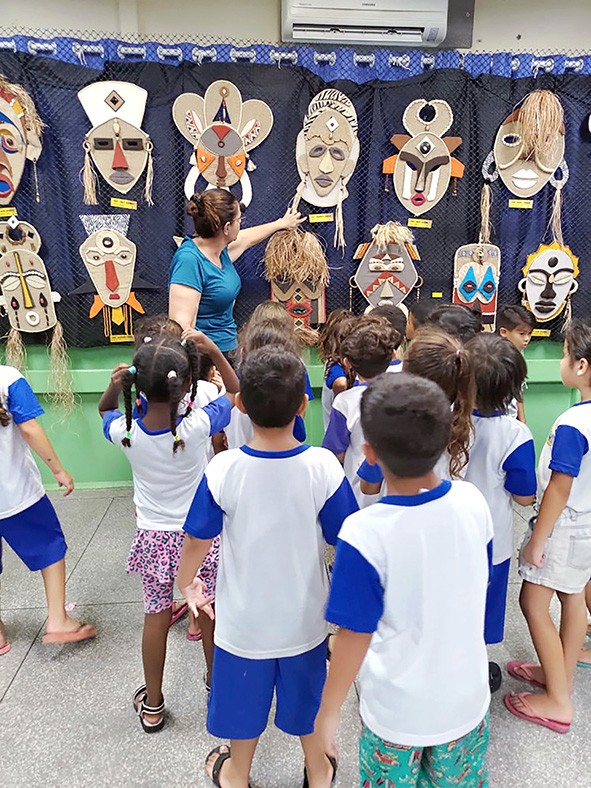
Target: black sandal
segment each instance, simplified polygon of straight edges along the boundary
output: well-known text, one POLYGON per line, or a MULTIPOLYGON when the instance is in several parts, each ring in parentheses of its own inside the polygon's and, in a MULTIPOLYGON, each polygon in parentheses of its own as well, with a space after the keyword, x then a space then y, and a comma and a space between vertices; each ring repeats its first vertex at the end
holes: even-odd
MULTIPOLYGON (((218 755, 213 765, 211 777, 206 773, 207 777, 215 788, 220 788, 220 772, 223 765, 227 760, 231 758, 231 748, 227 745, 222 745, 211 750, 206 759, 206 766, 212 755, 218 755), (226 749, 222 752, 222 747, 226 749)), ((249 784, 249 788, 251 788, 250 783, 249 784)))
POLYGON ((164 697, 160 706, 151 707, 146 704, 147 692, 146 684, 139 686, 134 693, 133 698, 133 704, 134 710, 139 717, 144 732, 149 733, 159 732, 165 725, 165 706, 164 697), (149 723, 145 721, 144 714, 156 715, 160 715, 160 719, 155 723, 149 723))
MULTIPOLYGON (((335 784, 337 772, 337 760, 332 756, 326 755, 333 768, 333 776, 331 782, 331 786, 335 784)), ((308 780, 307 771, 304 766, 304 775, 303 788, 309 788, 309 784, 308 780)))

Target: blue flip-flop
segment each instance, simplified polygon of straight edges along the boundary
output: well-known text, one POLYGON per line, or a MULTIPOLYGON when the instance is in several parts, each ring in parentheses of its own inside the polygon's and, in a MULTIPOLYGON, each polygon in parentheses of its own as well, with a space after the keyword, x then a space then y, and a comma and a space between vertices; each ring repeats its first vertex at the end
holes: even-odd
MULTIPOLYGON (((577 663, 577 667, 584 668, 591 668, 591 662, 586 662, 578 661, 577 663)), ((591 651, 590 654, 591 656, 591 651)))

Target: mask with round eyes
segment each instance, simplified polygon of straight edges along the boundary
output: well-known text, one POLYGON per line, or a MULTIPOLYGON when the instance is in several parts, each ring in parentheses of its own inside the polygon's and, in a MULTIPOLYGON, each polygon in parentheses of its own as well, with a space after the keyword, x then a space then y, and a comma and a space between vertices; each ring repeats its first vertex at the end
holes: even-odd
POLYGON ((454 280, 453 303, 468 306, 479 305, 485 330, 494 331, 496 318, 498 287, 500 269, 501 253, 499 247, 491 244, 470 244, 459 247, 454 257, 454 280))
MULTIPOLYGON (((31 98, 21 86, 9 84, 0 74, 0 206, 10 204, 20 184, 27 159, 36 164, 41 152, 41 132, 44 124, 38 116, 31 98)), ((36 198, 39 202, 38 188, 35 174, 36 198)))
POLYGON ((493 181, 499 176, 509 191, 519 198, 531 198, 549 182, 557 188, 564 186, 568 177, 568 169, 564 160, 565 148, 565 131, 562 106, 557 96, 548 90, 538 90, 529 94, 518 109, 513 112, 503 121, 496 134, 494 145, 483 166, 483 175, 486 181, 493 181), (560 178, 555 177, 561 172, 560 178))
POLYGON ((43 261, 37 253, 41 244, 38 233, 32 225, 24 222, 14 222, 13 227, 4 222, 0 224, 0 304, 7 315, 11 328, 17 331, 27 333, 37 333, 56 327, 57 317, 54 304, 61 299, 59 294, 51 290, 47 271, 43 261))
MULTIPOLYGON (((465 166, 450 154, 462 143, 462 137, 447 137, 443 136, 453 123, 453 113, 448 103, 442 100, 430 100, 419 99, 411 103, 406 109, 403 116, 403 123, 409 134, 395 134, 390 141, 400 152, 383 161, 383 174, 392 176, 397 197, 404 207, 415 216, 423 214, 433 208, 442 198, 447 190, 450 180, 463 177, 465 166)), ((386 191, 389 183, 386 179, 386 191)))
POLYGON ((181 133, 195 148, 190 160, 192 167, 185 182, 185 195, 189 200, 195 192, 197 179, 203 176, 209 187, 228 188, 239 182, 242 189, 241 202, 247 207, 252 200, 252 188, 247 170, 253 170, 254 166, 249 159, 250 152, 264 141, 272 129, 274 119, 269 106, 261 100, 255 99, 243 100, 240 92, 234 84, 225 80, 218 80, 209 86, 203 97, 193 93, 184 93, 175 100, 172 113, 175 124, 181 133))
POLYGON ((83 179, 85 188, 84 203, 97 204, 95 187, 91 161, 105 181, 118 192, 126 194, 134 187, 147 167, 145 194, 146 201, 151 205, 152 161, 152 143, 149 136, 141 129, 147 98, 147 91, 132 83, 111 81, 91 84, 78 92, 78 97, 92 125, 83 143, 85 158, 83 179))
POLYGON ((523 295, 523 303, 534 315, 539 322, 547 322, 561 314, 572 296, 578 288, 577 278, 579 273, 578 258, 573 254, 568 246, 560 246, 557 242, 549 245, 542 245, 532 254, 528 256, 526 264, 522 270, 524 276, 518 286, 523 295))
POLYGON ((115 229, 102 229, 89 236, 80 248, 80 254, 92 281, 101 300, 106 306, 119 307, 126 303, 130 295, 134 272, 136 255, 136 245, 115 229))
POLYGON ((418 275, 414 262, 420 259, 410 230, 396 222, 390 222, 385 225, 376 225, 372 230, 372 242, 359 245, 353 257, 361 260, 353 279, 354 282, 372 308, 385 304, 397 306, 404 300, 418 281, 418 275))

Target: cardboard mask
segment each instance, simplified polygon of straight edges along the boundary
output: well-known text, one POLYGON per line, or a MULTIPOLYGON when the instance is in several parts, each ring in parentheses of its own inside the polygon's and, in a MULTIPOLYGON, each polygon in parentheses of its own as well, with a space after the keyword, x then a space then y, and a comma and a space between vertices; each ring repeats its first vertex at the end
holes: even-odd
POLYGON ((85 190, 84 195, 84 204, 97 204, 96 193, 96 177, 92 169, 91 160, 106 182, 120 193, 127 194, 138 181, 147 165, 146 183, 144 193, 147 204, 153 205, 151 193, 153 176, 152 159, 153 145, 148 135, 141 129, 148 95, 146 90, 132 83, 113 81, 93 83, 78 91, 78 97, 92 125, 92 129, 86 135, 83 145, 85 156, 83 177, 85 190))
POLYGON ((384 225, 377 225, 371 230, 372 242, 359 245, 352 259, 362 259, 354 276, 354 282, 372 308, 385 304, 397 306, 406 298, 419 279, 418 274, 413 261, 421 260, 414 244, 414 238, 411 231, 397 222, 389 222, 384 225))
POLYGON ((358 123, 356 111, 350 99, 340 91, 331 88, 323 90, 313 98, 309 105, 296 141, 296 163, 301 180, 291 206, 296 211, 302 198, 313 206, 324 207, 336 206, 336 221, 334 246, 344 249, 345 244, 342 211, 342 204, 348 195, 346 185, 352 176, 359 156, 358 123))
POLYGON ((504 120, 497 132, 493 149, 484 162, 483 173, 486 180, 493 181, 499 176, 509 191, 521 199, 534 196, 550 181, 555 188, 562 188, 568 179, 568 168, 564 159, 565 149, 565 131, 562 106, 557 96, 548 90, 538 90, 528 94, 522 105, 504 120), (560 179, 555 178, 559 170, 561 174, 560 179))
POLYGON ((19 332, 37 333, 56 327, 57 317, 54 304, 62 299, 57 292, 52 291, 44 262, 38 254, 41 247, 41 239, 36 229, 28 223, 11 218, 11 222, 0 222, 0 305, 7 314, 11 328, 19 332))
POLYGON ((276 280, 271 283, 271 300, 281 302, 294 322, 295 329, 300 329, 315 324, 324 323, 326 319, 325 287, 313 284, 310 280, 306 282, 283 282, 276 280))
POLYGON ((568 246, 562 246, 555 242, 549 245, 541 244, 538 249, 527 257, 527 261, 522 270, 524 276, 518 286, 523 295, 522 304, 531 311, 539 322, 547 322, 561 314, 566 309, 570 313, 570 298, 578 289, 577 277, 579 273, 578 258, 573 254, 568 246))
POLYGON ((497 301, 501 254, 499 247, 488 243, 467 244, 458 248, 455 254, 454 263, 454 278, 453 303, 471 307, 478 303, 482 317, 482 321, 485 330, 494 331, 496 319, 497 301))
POLYGON ((34 166, 35 192, 36 201, 39 202, 39 193, 36 170, 36 163, 42 151, 41 134, 44 125, 37 113, 33 101, 21 86, 8 83, 3 75, 0 75, 0 206, 9 204, 18 188, 23 174, 26 160, 30 160, 34 166))
POLYGON ((462 178, 464 173, 464 165, 451 155, 462 142, 462 137, 443 137, 453 123, 453 113, 447 101, 418 99, 410 103, 403 114, 403 124, 409 134, 394 134, 390 141, 400 152, 383 161, 383 172, 386 176, 386 190, 388 190, 388 175, 392 175, 396 194, 399 200, 406 209, 415 216, 421 215, 432 209, 440 201, 447 189, 451 178, 462 178))
POLYGON ((193 93, 184 93, 175 100, 172 111, 174 122, 181 133, 195 148, 190 160, 192 167, 185 181, 184 193, 188 200, 195 194, 197 180, 201 176, 208 182, 208 188, 228 188, 240 181, 242 192, 241 202, 247 207, 252 199, 252 188, 247 170, 256 169, 249 158, 250 152, 264 141, 271 131, 274 120, 270 107, 262 100, 256 99, 243 100, 240 92, 234 84, 226 80, 218 80, 208 87, 203 97, 193 93))
POLYGON ((136 245, 126 237, 130 216, 121 214, 115 215, 93 215, 80 217, 87 233, 88 237, 80 247, 79 251, 96 292, 89 314, 92 319, 101 312, 103 316, 105 335, 113 341, 122 341, 114 338, 113 325, 124 326, 124 336, 131 341, 133 337, 133 319, 132 310, 144 314, 143 308, 132 290, 136 258, 136 245))

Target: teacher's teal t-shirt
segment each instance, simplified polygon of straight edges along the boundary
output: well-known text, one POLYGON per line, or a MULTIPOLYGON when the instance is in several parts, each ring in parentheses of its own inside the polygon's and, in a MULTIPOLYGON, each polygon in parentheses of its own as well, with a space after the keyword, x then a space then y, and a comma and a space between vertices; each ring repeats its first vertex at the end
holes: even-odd
POLYGON ((227 248, 222 251, 220 256, 222 267, 218 268, 201 252, 190 237, 186 236, 172 259, 170 271, 170 284, 181 284, 197 290, 201 295, 195 328, 205 333, 224 353, 237 348, 237 327, 233 315, 233 307, 241 288, 241 280, 229 256, 227 248))

